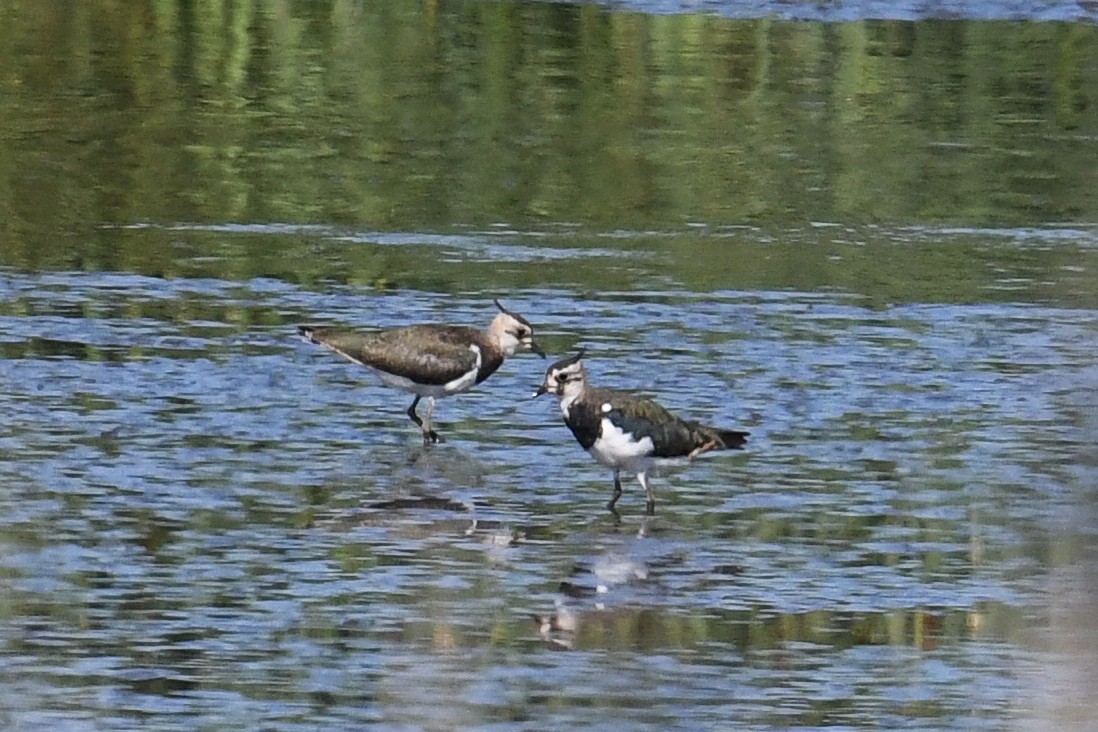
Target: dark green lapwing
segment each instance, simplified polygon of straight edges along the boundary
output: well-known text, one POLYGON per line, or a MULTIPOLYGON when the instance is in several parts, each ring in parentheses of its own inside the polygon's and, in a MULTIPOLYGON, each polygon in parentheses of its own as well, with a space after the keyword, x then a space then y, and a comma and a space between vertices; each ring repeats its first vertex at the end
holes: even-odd
POLYGON ((679 417, 652 400, 623 391, 594 387, 588 383, 582 360, 584 354, 582 350, 576 355, 556 362, 547 369, 544 381, 534 396, 551 393, 559 398, 564 421, 580 444, 598 462, 614 471, 614 493, 606 507, 617 515, 615 506, 622 493, 620 472, 634 473, 646 493, 648 516, 655 513, 655 500, 647 475, 653 467, 687 462, 707 452, 743 448, 749 433, 708 426, 679 417))
POLYGON ((435 399, 463 392, 485 380, 501 366, 505 359, 521 349, 546 356, 533 339, 533 327, 524 317, 505 308, 495 299, 499 312, 484 332, 469 326, 441 324, 420 324, 371 332, 364 332, 299 325, 299 333, 306 341, 319 345, 371 370, 387 385, 416 395, 406 414, 421 429, 424 445, 444 441, 433 428, 431 422, 435 399), (424 419, 417 414, 416 407, 424 396, 428 401, 424 419))

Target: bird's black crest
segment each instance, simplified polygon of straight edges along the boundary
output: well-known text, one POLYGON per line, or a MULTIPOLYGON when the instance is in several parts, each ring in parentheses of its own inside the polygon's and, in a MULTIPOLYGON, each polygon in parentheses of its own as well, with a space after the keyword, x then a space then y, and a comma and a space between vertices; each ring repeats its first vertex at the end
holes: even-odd
POLYGON ((500 303, 498 299, 493 299, 494 303, 500 311, 514 318, 523 324, 532 329, 532 325, 528 320, 519 314, 507 309, 500 303))
POLYGON ((549 366, 548 371, 551 371, 565 368, 574 364, 581 360, 585 356, 586 350, 581 348, 575 355, 560 360, 549 366))

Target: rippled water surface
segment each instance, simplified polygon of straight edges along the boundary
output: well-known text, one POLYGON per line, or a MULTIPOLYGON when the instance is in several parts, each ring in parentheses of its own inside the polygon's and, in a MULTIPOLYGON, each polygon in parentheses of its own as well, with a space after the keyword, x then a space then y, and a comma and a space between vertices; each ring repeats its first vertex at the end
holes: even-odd
MULTIPOLYGON (((937 234, 954 247, 990 251, 1009 271, 989 275, 970 298, 880 299, 841 289, 690 289, 668 270, 664 246, 724 246, 730 235, 635 236, 636 250, 599 251, 613 241, 500 232, 397 243, 483 273, 511 267, 511 278, 545 265, 620 271, 620 289, 531 287, 447 294, 258 278, 236 281, 201 274, 232 260, 182 260, 193 275, 168 277, 69 271, 0 273, 0 411, 0 521, 4 682, 0 716, 7 726, 85 728, 307 728, 382 723, 392 727, 537 729, 612 728, 956 727, 998 729, 1030 708, 1051 573, 1073 562, 1091 529, 1074 515, 1088 441, 1076 385, 1093 381, 1094 311, 1083 306, 1094 263, 1092 234, 1077 231, 1056 301, 1015 301, 1002 293, 1042 287, 1023 273, 1050 250, 975 232, 937 234), (540 340, 555 355, 585 345, 593 381, 642 389, 684 414, 752 431, 746 452, 713 456, 655 478, 658 514, 646 519, 640 488, 627 484, 620 522, 605 512, 611 477, 575 444, 549 399, 530 400, 546 362, 518 355, 475 391, 440 402, 435 417, 448 442, 426 449, 404 414, 408 400, 359 369, 296 339, 294 323, 316 321, 381 327, 430 320, 487 324, 495 294, 535 323, 540 340)), ((221 237, 310 237, 305 248, 350 247, 384 256, 386 238, 335 232, 212 232, 221 237)), ((933 253, 900 231, 878 233, 874 245, 913 272, 933 253)), ((840 257, 859 253, 841 234, 815 244, 840 257)), ((733 238, 766 258, 770 238, 742 231, 733 238)), ((180 233, 140 229, 151 241, 180 233)))
POLYGON ((512 2, 38 3, 0 0, 0 651, 0 730, 613 730, 1092 729, 1098 690, 1098 541, 1094 494, 1098 432, 1098 27, 1094 2, 512 2), (530 399, 549 361, 519 354, 472 392, 440 401, 434 419, 447 442, 427 448, 405 414, 410 397, 295 335, 303 322, 379 328, 428 321, 488 325, 496 298, 528 318, 554 359, 584 347, 594 383, 644 391, 683 415, 752 433, 746 451, 711 455, 653 478, 658 514, 645 518, 643 492, 628 480, 618 521, 605 510, 613 478, 575 443, 551 398, 530 399))

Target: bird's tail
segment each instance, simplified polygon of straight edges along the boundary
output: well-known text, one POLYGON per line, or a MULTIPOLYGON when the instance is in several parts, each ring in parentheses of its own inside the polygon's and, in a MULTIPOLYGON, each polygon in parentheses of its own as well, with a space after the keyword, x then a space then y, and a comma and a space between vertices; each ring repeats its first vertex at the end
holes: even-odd
POLYGON ((316 338, 316 334, 319 329, 315 326, 307 325, 298 326, 298 333, 305 341, 316 344, 321 342, 316 338))
POLYGON ((744 431, 728 430, 722 428, 710 427, 694 423, 693 426, 696 440, 700 453, 712 450, 735 449, 742 449, 746 443, 749 433, 744 431))
POLYGON ((729 430, 721 429, 713 429, 719 439, 724 445, 724 449, 742 449, 746 443, 749 433, 744 431, 729 430))

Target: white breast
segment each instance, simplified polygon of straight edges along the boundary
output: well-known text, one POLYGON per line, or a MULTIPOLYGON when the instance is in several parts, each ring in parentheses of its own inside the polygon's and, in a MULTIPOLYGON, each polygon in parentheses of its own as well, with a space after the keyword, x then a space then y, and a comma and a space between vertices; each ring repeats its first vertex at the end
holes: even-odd
POLYGON ((650 456, 654 449, 652 438, 646 436, 638 441, 631 433, 624 432, 607 418, 602 418, 600 435, 588 452, 602 465, 615 469, 623 469, 633 472, 648 470, 654 462, 650 456))

